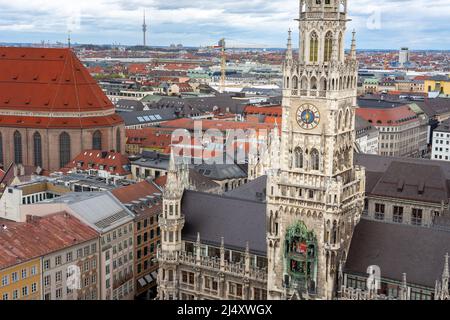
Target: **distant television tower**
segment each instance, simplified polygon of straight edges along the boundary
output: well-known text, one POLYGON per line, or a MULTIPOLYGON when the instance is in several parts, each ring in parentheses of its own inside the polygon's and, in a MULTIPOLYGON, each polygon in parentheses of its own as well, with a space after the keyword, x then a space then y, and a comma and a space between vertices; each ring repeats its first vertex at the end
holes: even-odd
POLYGON ((143 34, 143 45, 145 48, 146 44, 146 38, 147 26, 145 16, 145 11, 144 9, 143 22, 142 28, 143 34))

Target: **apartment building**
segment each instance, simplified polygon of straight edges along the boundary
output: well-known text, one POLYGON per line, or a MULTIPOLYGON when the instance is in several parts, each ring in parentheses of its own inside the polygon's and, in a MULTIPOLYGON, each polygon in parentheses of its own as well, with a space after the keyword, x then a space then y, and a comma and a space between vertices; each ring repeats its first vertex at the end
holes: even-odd
MULTIPOLYGON (((58 251, 42 256, 42 280, 43 300, 98 300, 100 295, 99 270, 99 256, 98 235, 95 231, 87 241, 78 245, 66 247, 58 251)), ((65 219, 74 219, 70 215, 66 214, 65 219)))
POLYGON ((450 121, 447 120, 439 125, 433 132, 432 145, 432 151, 431 160, 437 160, 450 161, 450 121))
POLYGON ((156 284, 158 265, 156 262, 156 255, 157 249, 160 243, 160 229, 158 225, 158 217, 162 210, 162 192, 151 182, 147 181, 143 181, 136 184, 116 189, 111 192, 120 201, 131 211, 135 214, 134 225, 135 232, 134 237, 134 251, 135 263, 134 267, 136 296, 150 299, 156 297, 156 284))
POLYGON ((11 220, 19 221, 20 211, 20 205, 32 204, 55 198, 71 191, 63 185, 59 185, 50 181, 46 178, 40 177, 34 180, 10 185, 0 197, 0 217, 11 220))
POLYGON ((391 103, 374 102, 378 104, 378 107, 366 107, 357 109, 356 114, 374 126, 379 130, 379 154, 387 156, 416 157, 420 156, 424 154, 427 146, 428 126, 428 122, 425 115, 418 115, 407 105, 392 105, 386 106, 391 103))
POLYGON ((356 133, 356 143, 360 153, 374 154, 378 154, 379 140, 379 131, 371 124, 367 121, 357 116, 355 125, 356 133))
POLYGON ((3 300, 74 299, 81 299, 85 298, 94 299, 98 297, 97 271, 98 259, 97 245, 98 241, 98 233, 80 220, 64 211, 39 217, 28 215, 25 222, 15 222, 1 218, 2 227, 0 231, 0 277, 1 281, 0 296, 3 300), (69 280, 70 275, 75 280, 81 280, 81 286, 71 286, 69 280), (82 269, 85 262, 89 262, 89 271, 82 269), (83 282, 89 276, 89 286, 83 286, 83 282), (81 267, 81 272, 76 271, 76 266, 81 267), (88 288, 90 292, 89 296, 85 295, 88 288), (69 273, 72 269, 75 273, 69 273), (85 250, 89 247, 89 252, 85 250), (93 277, 95 281, 91 283, 93 277))
POLYGON ((99 234, 99 273, 100 293, 98 298, 102 300, 128 300, 134 298, 134 280, 133 273, 134 257, 133 252, 134 222, 134 214, 123 205, 109 192, 83 192, 79 193, 70 193, 58 198, 32 205, 26 205, 21 208, 22 214, 33 213, 43 216, 63 210, 84 222, 99 234))

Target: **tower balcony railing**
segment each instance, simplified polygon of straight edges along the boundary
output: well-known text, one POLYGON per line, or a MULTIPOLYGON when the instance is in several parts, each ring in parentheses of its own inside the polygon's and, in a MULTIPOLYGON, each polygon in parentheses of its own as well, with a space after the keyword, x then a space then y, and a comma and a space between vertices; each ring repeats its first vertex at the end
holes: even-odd
POLYGON ((317 97, 326 98, 327 96, 327 91, 323 90, 311 90, 309 91, 305 89, 292 89, 290 93, 291 93, 291 96, 295 96, 312 97, 317 97))
POLYGON ((346 13, 344 12, 302 12, 300 15, 300 19, 345 19, 346 17, 346 13))
POLYGON ((259 281, 267 281, 267 270, 264 268, 260 268, 256 266, 252 266, 246 271, 245 263, 241 262, 236 262, 224 261, 222 266, 221 263, 220 258, 217 257, 201 256, 199 260, 194 254, 183 251, 178 256, 178 262, 189 265, 194 266, 200 266, 213 271, 223 270, 224 272, 235 276, 242 277, 248 276, 251 279, 259 281))
POLYGON ((324 248, 327 250, 335 251, 340 250, 341 246, 341 244, 337 242, 337 243, 332 244, 330 243, 326 243, 324 244, 324 248))

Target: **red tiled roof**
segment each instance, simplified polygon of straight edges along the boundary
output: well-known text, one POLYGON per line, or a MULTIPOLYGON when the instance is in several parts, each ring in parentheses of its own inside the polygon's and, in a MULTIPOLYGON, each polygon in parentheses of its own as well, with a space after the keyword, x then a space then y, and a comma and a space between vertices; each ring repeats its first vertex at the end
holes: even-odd
POLYGON ((257 123, 251 122, 230 121, 218 120, 195 120, 188 118, 181 118, 183 119, 178 119, 164 122, 160 124, 161 127, 166 128, 178 128, 190 130, 194 130, 194 123, 201 121, 202 125, 202 130, 217 129, 223 131, 230 129, 244 129, 242 130, 251 129, 263 129, 270 130, 274 128, 274 125, 270 124, 257 123))
POLYGON ((157 193, 161 193, 161 191, 154 185, 150 182, 146 181, 141 182, 112 190, 111 192, 118 200, 124 204, 130 203, 133 201, 139 201, 139 199, 144 198, 150 195, 157 193))
POLYGON ((167 180, 167 176, 166 175, 158 177, 154 181, 154 183, 163 188, 166 184, 167 180))
POLYGON ((277 116, 281 117, 282 115, 282 106, 264 107, 250 106, 246 106, 244 110, 245 115, 246 114, 258 114, 272 116, 277 116))
POLYGON ((32 111, 59 112, 81 112, 107 110, 111 110, 115 107, 106 96, 86 69, 78 59, 72 50, 66 49, 0 47, 0 109, 32 111))
POLYGON ((33 217, 33 221, 24 223, 10 222, 1 218, 0 224, 5 225, 6 229, 0 228, 0 270, 59 250, 92 240, 98 237, 97 232, 73 216, 63 213, 56 213, 42 217, 33 217))
POLYGON ((356 109, 356 114, 370 123, 376 126, 397 126, 413 121, 417 120, 417 115, 406 105, 392 108, 360 108, 356 109))
POLYGON ((117 152, 105 152, 97 150, 85 150, 78 155, 70 162, 66 166, 63 171, 68 171, 72 169, 77 168, 82 170, 86 170, 93 169, 100 170, 100 166, 104 166, 104 170, 112 174, 125 175, 131 173, 123 167, 130 163, 127 157, 117 152), (91 168, 88 164, 92 164, 91 168), (112 166, 113 170, 109 170, 112 166), (83 164, 79 167, 78 164, 83 164))
POLYGON ((275 117, 267 116, 266 118, 265 116, 264 122, 267 123, 271 124, 275 124, 276 121, 277 125, 281 127, 282 122, 282 118, 280 117, 275 117))
POLYGON ((147 65, 145 64, 129 64, 127 68, 129 73, 146 73, 147 71, 147 65))
POLYGON ((417 76, 412 80, 427 80, 431 78, 431 76, 417 76))
POLYGON ((171 135, 174 129, 157 128, 153 128, 133 129, 126 129, 127 144, 138 144, 144 147, 157 148, 165 148, 170 145, 171 141, 171 135))

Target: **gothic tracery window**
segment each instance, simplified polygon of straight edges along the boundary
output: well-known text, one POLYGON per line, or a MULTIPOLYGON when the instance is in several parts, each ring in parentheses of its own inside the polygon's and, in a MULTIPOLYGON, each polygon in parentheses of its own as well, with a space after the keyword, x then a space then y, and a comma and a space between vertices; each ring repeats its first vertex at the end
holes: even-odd
POLYGON ((296 90, 297 88, 298 90, 298 77, 296 76, 295 75, 292 79, 292 89, 296 90))
POLYGON ((324 57, 324 59, 325 63, 326 62, 330 61, 332 57, 333 41, 333 36, 331 31, 328 31, 325 37, 324 57))
POLYGON ((71 154, 71 143, 69 134, 66 132, 64 132, 60 134, 59 139, 59 148, 60 164, 60 168, 63 168, 71 159, 70 160, 71 154))
POLYGON ((116 152, 120 153, 122 152, 121 149, 121 132, 119 127, 116 132, 116 152))
POLYGON ((95 150, 102 150, 102 135, 100 131, 98 130, 94 132, 92 140, 92 149, 95 150))
POLYGON ((310 37, 310 62, 317 62, 318 60, 318 37, 316 32, 312 32, 311 36, 310 37))
POLYGON ((297 147, 294 152, 294 162, 295 168, 299 168, 297 169, 303 168, 304 159, 303 156, 303 152, 301 148, 297 147))
POLYGON ((311 152, 311 169, 314 170, 319 170, 320 166, 319 158, 319 152, 315 149, 314 148, 311 152))
POLYGON ((40 133, 36 132, 35 132, 33 136, 33 150, 34 166, 38 167, 42 167, 42 139, 40 133))
POLYGON ((23 163, 22 146, 22 136, 19 131, 15 131, 14 136, 14 158, 15 164, 21 164, 23 163))

